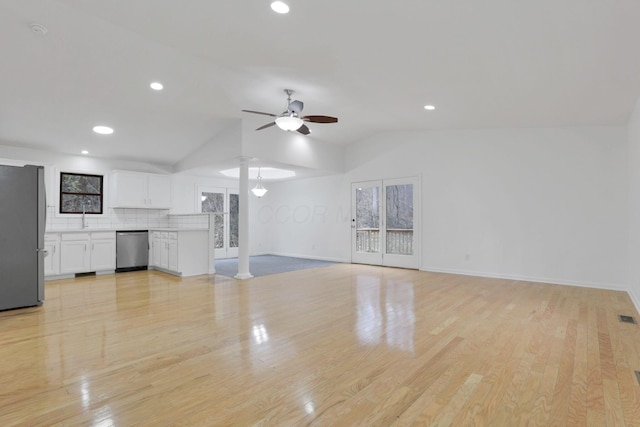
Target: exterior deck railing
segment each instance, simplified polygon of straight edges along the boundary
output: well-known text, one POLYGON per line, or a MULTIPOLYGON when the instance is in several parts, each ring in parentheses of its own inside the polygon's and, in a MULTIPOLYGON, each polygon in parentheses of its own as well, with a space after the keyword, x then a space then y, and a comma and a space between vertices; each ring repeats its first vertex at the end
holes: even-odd
MULTIPOLYGON (((413 255, 413 229, 387 229, 386 234, 386 253, 391 254, 396 254, 413 255)), ((356 252, 376 253, 380 252, 380 230, 376 228, 361 228, 356 230, 356 252)))

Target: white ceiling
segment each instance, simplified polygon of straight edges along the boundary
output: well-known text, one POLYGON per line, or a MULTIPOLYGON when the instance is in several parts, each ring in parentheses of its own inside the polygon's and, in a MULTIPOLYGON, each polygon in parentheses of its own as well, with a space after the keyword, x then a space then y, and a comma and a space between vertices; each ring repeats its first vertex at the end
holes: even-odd
MULTIPOLYGON (((257 120, 239 110, 250 109, 279 113, 287 106, 283 88, 296 89, 295 98, 305 102, 305 113, 338 116, 338 124, 310 124, 313 139, 328 143, 349 143, 379 131, 398 130, 625 124, 640 92, 640 2, 636 0, 539 0, 533 1, 493 0, 400 0, 396 1, 290 0, 291 13, 278 16, 269 8, 270 0, 217 1, 211 0, 0 0, 0 143, 75 154, 84 148, 96 156, 173 165, 238 119, 257 120), (93 124, 109 124, 117 131, 109 138, 91 133, 93 124), (50 30, 44 38, 30 32, 29 23, 41 23, 50 30), (161 80, 167 90, 157 94, 147 87, 152 80, 161 80), (438 109, 429 113, 421 107, 433 103, 438 109)), ((282 132, 274 127, 260 132, 282 132)))

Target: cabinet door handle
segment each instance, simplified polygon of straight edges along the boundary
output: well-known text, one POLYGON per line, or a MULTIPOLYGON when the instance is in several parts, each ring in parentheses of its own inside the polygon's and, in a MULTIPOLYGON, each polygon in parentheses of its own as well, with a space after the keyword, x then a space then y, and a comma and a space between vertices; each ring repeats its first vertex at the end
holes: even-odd
POLYGON ((86 253, 87 249, 87 244, 84 244, 84 250, 86 253))

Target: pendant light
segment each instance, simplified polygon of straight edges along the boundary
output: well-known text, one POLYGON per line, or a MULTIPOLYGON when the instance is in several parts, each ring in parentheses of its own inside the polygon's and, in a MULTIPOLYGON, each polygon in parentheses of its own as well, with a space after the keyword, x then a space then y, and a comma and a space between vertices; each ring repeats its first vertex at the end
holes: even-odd
POLYGON ((255 187, 251 190, 256 197, 260 198, 264 196, 268 190, 262 186, 260 172, 260 168, 258 168, 258 172, 257 181, 258 181, 255 187))

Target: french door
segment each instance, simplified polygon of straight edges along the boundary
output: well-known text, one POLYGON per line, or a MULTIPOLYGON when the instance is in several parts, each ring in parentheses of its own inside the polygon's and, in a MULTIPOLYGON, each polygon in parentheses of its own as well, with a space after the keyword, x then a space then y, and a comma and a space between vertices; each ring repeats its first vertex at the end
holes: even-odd
POLYGON ((238 190, 234 189, 207 187, 198 187, 198 211, 205 213, 214 213, 214 228, 215 258, 217 259, 238 257, 238 232, 239 210, 239 197, 238 190))
POLYGON ((419 222, 419 181, 417 177, 413 178, 396 179, 361 182, 352 184, 352 263, 358 263, 411 268, 419 268, 419 234, 417 226, 419 222))

